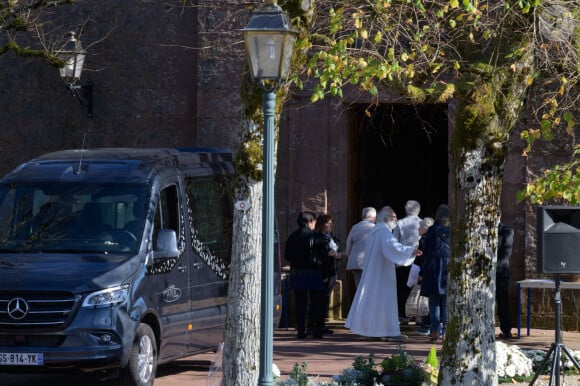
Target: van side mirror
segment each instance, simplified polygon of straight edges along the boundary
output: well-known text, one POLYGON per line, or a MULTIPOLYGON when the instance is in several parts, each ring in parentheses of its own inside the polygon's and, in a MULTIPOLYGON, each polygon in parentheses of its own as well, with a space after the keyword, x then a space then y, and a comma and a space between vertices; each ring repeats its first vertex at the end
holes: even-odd
POLYGON ((176 232, 171 229, 159 229, 157 236, 157 240, 154 251, 154 258, 173 258, 178 257, 179 253, 177 242, 176 232))

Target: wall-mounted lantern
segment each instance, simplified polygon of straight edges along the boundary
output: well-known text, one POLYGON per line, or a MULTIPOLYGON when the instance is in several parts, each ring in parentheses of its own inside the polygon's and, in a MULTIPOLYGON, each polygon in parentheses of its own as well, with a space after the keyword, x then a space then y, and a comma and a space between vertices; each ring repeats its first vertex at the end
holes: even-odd
POLYGON ((83 48, 81 43, 76 37, 75 32, 69 32, 67 41, 60 51, 56 51, 56 56, 64 62, 64 66, 59 69, 60 75, 65 82, 72 95, 76 97, 82 105, 86 107, 88 112, 88 117, 92 119, 93 113, 93 83, 91 82, 85 85, 79 85, 75 83, 80 79, 86 55, 86 52, 83 48), (83 95, 81 98, 80 90, 83 90, 83 95))

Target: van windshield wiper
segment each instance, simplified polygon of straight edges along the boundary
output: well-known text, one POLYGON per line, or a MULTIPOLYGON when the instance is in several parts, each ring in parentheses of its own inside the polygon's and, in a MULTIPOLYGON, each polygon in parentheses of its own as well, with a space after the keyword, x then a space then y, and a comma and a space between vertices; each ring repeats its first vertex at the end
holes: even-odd
POLYGON ((34 252, 41 253, 65 253, 86 254, 108 254, 108 251, 89 249, 67 249, 64 248, 60 249, 47 249, 38 251, 34 251, 34 252))

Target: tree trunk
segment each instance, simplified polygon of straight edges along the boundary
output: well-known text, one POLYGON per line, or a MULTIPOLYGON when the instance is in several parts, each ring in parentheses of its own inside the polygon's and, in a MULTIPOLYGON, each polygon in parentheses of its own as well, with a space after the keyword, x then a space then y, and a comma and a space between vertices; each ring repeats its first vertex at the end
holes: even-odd
POLYGON ((449 317, 440 367, 439 385, 497 385, 495 341, 495 272, 497 241, 497 215, 502 185, 503 167, 507 152, 509 134, 514 127, 524 101, 534 57, 528 53, 514 66, 504 68, 496 67, 486 74, 476 73, 458 89, 458 104, 455 116, 455 129, 451 146, 452 163, 454 167, 453 180, 451 255, 447 293, 449 317))
POLYGON ((260 314, 261 280, 261 240, 262 218, 262 182, 248 182, 245 187, 246 191, 245 198, 250 204, 248 210, 234 210, 234 228, 231 269, 227 305, 228 303, 223 364, 224 385, 257 385, 259 370, 260 314))
POLYGON ((455 197, 460 198, 455 200, 452 205, 453 216, 452 223, 452 258, 449 269, 448 292, 448 312, 449 318, 442 355, 439 385, 497 385, 495 358, 494 313, 495 291, 495 253, 497 241, 497 225, 495 221, 501 190, 501 171, 496 162, 492 162, 489 155, 482 147, 462 152, 462 159, 456 161, 457 175, 455 179, 455 197))

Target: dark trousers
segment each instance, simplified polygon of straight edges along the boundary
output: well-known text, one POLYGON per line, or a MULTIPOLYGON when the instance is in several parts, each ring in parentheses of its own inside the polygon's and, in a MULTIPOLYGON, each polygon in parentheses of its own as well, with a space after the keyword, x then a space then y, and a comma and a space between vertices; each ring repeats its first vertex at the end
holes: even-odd
POLYGON ((399 318, 406 317, 405 305, 408 297, 412 288, 407 287, 407 282, 410 270, 410 266, 402 266, 396 268, 397 292, 398 314, 399 318))
POLYGON ((498 280, 496 291, 497 313, 499 321, 500 329, 504 336, 508 336, 511 332, 511 317, 510 313, 509 300, 508 285, 501 283, 498 280))
POLYGON ((324 320, 323 311, 323 302, 324 290, 294 289, 296 316, 296 326, 298 335, 306 335, 306 316, 308 313, 308 326, 315 336, 321 336, 323 332, 323 324, 324 320))

